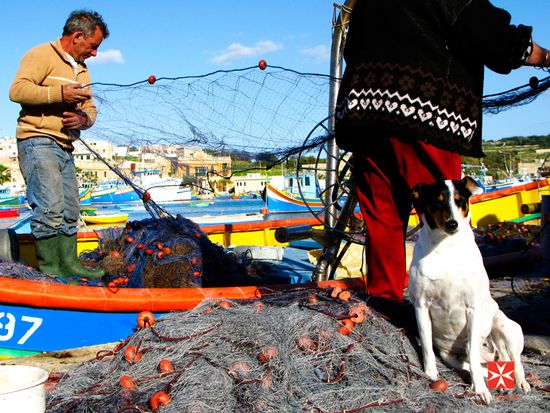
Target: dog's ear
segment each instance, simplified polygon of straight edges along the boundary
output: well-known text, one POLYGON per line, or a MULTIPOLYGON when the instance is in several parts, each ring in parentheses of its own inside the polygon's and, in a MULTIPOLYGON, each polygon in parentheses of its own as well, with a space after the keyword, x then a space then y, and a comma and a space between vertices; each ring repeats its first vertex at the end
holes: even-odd
POLYGON ((411 191, 410 198, 413 205, 418 212, 422 212, 422 205, 421 198, 424 191, 427 186, 426 184, 421 183, 416 185, 415 185, 411 191))
POLYGON ((465 187, 469 190, 472 195, 477 195, 483 193, 483 190, 477 182, 472 178, 468 176, 466 176, 461 180, 465 187))

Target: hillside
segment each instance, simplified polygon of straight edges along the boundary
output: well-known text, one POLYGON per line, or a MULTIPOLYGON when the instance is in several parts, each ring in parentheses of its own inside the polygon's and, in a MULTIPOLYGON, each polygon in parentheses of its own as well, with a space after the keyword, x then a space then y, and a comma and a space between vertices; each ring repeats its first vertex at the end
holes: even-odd
MULTIPOLYGON (((478 165, 483 162, 487 168, 487 175, 491 175, 496 179, 507 177, 518 173, 518 163, 530 163, 535 162, 540 163, 543 159, 550 154, 550 134, 545 136, 523 136, 504 138, 497 140, 492 140, 484 141, 483 147, 486 157, 481 159, 466 157, 463 158, 463 164, 478 165), (541 151, 548 149, 548 154, 541 151)), ((548 159, 546 167, 550 166, 550 159, 548 159)))

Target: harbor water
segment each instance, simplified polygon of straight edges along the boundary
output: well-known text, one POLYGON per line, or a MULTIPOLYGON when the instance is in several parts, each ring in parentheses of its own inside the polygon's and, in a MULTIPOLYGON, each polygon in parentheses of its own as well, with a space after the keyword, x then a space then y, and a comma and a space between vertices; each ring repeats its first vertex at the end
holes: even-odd
MULTIPOLYGON (((291 216, 310 217, 310 213, 278 214, 262 215, 261 212, 265 205, 264 201, 260 198, 254 199, 237 199, 218 198, 211 200, 195 200, 164 204, 160 205, 174 217, 179 214, 202 225, 280 219, 284 219, 291 216)), ((85 209, 91 209, 97 215, 105 215, 128 214, 128 221, 141 220, 151 218, 142 202, 119 204, 94 204, 81 207, 85 209)), ((27 211, 16 224, 10 227, 20 234, 30 233, 30 215, 27 211)))

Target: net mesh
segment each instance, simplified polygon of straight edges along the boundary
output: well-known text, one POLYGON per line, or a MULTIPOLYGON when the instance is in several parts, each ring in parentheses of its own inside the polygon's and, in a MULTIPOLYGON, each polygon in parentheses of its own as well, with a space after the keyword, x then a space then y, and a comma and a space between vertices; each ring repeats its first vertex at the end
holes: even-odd
POLYGON ((255 66, 246 68, 215 72, 198 76, 160 77, 152 84, 146 80, 132 85, 94 84, 94 97, 98 106, 98 120, 91 133, 95 137, 130 146, 161 145, 179 145, 194 146, 226 153, 242 151, 254 154, 265 152, 283 154, 291 148, 299 146, 316 124, 326 118, 329 86, 331 77, 323 74, 303 73, 277 66, 269 66, 265 71, 255 66))
POLYGON ((112 350, 99 352, 96 358, 66 373, 48 395, 48 413, 88 412, 149 412, 158 408, 158 412, 325 412, 394 411, 429 412, 452 411, 473 412, 519 411, 542 412, 547 410, 547 400, 540 395, 550 376, 547 357, 525 358, 528 379, 535 387, 530 394, 503 393, 488 407, 482 407, 461 377, 441 364, 437 367, 450 388, 442 393, 431 390, 429 380, 424 374, 414 346, 401 329, 396 328, 355 295, 348 301, 332 297, 332 291, 310 288, 297 288, 287 292, 263 291, 262 299, 249 301, 205 301, 191 311, 174 313, 161 317, 151 327, 147 324, 112 350), (349 322, 351 316, 357 323, 349 322))

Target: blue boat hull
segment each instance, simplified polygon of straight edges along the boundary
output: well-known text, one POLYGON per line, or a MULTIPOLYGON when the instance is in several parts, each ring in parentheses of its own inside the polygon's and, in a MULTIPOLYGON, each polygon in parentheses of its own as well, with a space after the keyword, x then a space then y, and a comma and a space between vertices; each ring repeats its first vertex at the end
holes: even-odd
POLYGON ((0 305, 0 347, 23 351, 56 351, 60 350, 113 342, 124 339, 133 333, 133 329, 136 325, 137 312, 106 313, 56 309, 48 309, 9 305, 0 305))

